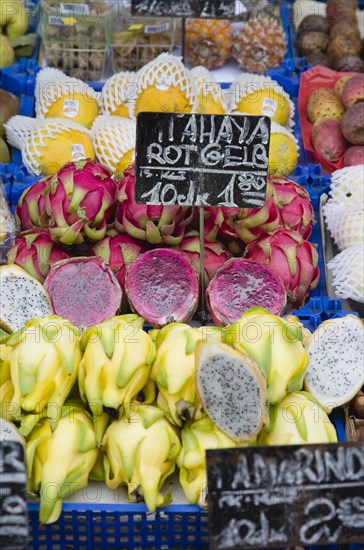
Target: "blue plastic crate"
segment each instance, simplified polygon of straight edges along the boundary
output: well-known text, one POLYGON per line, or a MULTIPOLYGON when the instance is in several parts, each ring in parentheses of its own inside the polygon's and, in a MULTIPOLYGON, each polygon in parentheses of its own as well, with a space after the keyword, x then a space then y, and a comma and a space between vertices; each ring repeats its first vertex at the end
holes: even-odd
POLYGON ((355 316, 359 317, 359 313, 355 311, 348 311, 344 309, 342 302, 338 299, 333 299, 327 296, 322 298, 324 310, 324 313, 327 319, 332 319, 337 318, 344 317, 349 314, 355 315, 355 316))
POLYGON ((0 164, 0 178, 3 184, 7 200, 9 205, 11 206, 11 191, 12 187, 14 170, 15 168, 13 164, 0 164))
POLYGON ((22 94, 30 95, 34 94, 34 76, 28 72, 29 63, 33 66, 36 62, 27 58, 21 58, 15 63, 8 67, 1 69, 0 74, 0 87, 18 96, 22 94))
MULTIPOLYGON (((40 550, 66 550, 70 548, 76 548, 80 550, 103 550, 107 549, 134 550, 208 550, 208 515, 197 506, 189 505, 171 505, 157 510, 155 514, 150 514, 144 504, 99 504, 94 502, 89 504, 67 503, 63 504, 61 517, 56 523, 44 526, 39 524, 38 516, 39 512, 39 503, 28 503, 29 515, 30 537, 28 548, 40 550)), ((330 414, 330 418, 335 427, 339 441, 345 441, 345 423, 343 411, 339 409, 330 414)), ((350 550, 361 550, 360 545, 351 545, 350 550)), ((324 548, 337 550, 337 545, 331 545, 324 548)), ((316 550, 316 546, 310 546, 306 550, 316 550)))
POLYGON ((313 207, 316 212, 318 211, 320 198, 323 193, 329 193, 331 179, 329 174, 324 173, 320 164, 309 163, 309 164, 298 165, 290 178, 292 179, 304 187, 308 191, 313 207))
POLYGON ((15 208, 23 191, 27 188, 33 183, 39 180, 41 176, 36 176, 29 174, 27 170, 24 165, 15 165, 13 175, 13 181, 11 191, 11 196, 10 203, 12 208, 15 208))

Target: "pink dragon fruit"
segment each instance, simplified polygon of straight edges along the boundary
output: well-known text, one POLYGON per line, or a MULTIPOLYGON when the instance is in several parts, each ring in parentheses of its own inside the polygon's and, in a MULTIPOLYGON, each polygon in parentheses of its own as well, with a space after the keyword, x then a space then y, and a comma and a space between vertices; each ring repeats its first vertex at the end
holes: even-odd
POLYGON ((231 239, 236 239, 238 236, 235 227, 235 220, 237 219, 240 212, 240 208, 207 207, 205 210, 205 227, 204 231, 205 235, 205 240, 212 242, 216 240, 218 235, 224 237, 231 239))
POLYGON ((298 306, 302 305, 310 290, 314 289, 317 285, 319 280, 318 255, 315 246, 306 240, 297 232, 284 229, 280 229, 269 235, 263 235, 255 241, 249 244, 245 251, 245 257, 258 263, 265 266, 269 266, 283 281, 287 290, 288 298, 298 306))
POLYGON ((192 319, 198 305, 199 296, 198 273, 186 255, 177 250, 161 248, 142 253, 136 260, 126 267, 125 288, 131 308, 136 313, 142 317, 152 326, 157 328, 172 322, 186 322, 192 319))
POLYGON ((220 268, 206 289, 206 296, 211 316, 216 325, 221 326, 236 322, 247 309, 256 306, 264 307, 273 314, 280 315, 284 310, 286 303, 286 291, 282 280, 273 270, 258 263, 242 258, 232 258, 220 268))
POLYGON ((135 174, 135 166, 131 165, 124 173, 122 179, 118 182, 117 197, 118 204, 117 204, 115 225, 116 229, 122 233, 127 233, 131 236, 137 239, 144 240, 152 244, 165 244, 175 246, 180 243, 184 235, 186 227, 191 224, 194 218, 194 209, 190 207, 141 205, 137 204, 134 200, 135 174))
MULTIPOLYGON (((205 240, 204 245, 204 259, 205 281, 206 286, 211 279, 212 279, 216 272, 232 255, 224 245, 218 241, 209 242, 205 240)), ((178 249, 186 254, 187 254, 196 270, 200 273, 200 239, 197 231, 192 230, 186 234, 179 246, 178 249)))
POLYGON ((137 258, 142 253, 146 251, 146 248, 143 242, 125 234, 119 234, 113 231, 111 231, 105 238, 93 245, 91 249, 91 254, 100 257, 108 264, 117 277, 122 289, 124 289, 125 281, 125 272, 126 266, 137 258))
POLYGON ((21 267, 40 282, 43 283, 52 265, 61 260, 69 258, 70 254, 64 250, 61 246, 53 242, 49 232, 45 230, 35 230, 22 233, 15 241, 7 255, 7 260, 9 264, 16 264, 21 267))
POLYGON ((15 211, 15 219, 21 231, 25 231, 40 228, 46 228, 48 224, 48 217, 45 208, 45 196, 47 187, 51 179, 52 178, 48 177, 39 180, 30 186, 22 193, 15 211))
POLYGON ((276 177, 270 179, 270 183, 273 187, 273 198, 278 207, 280 215, 282 227, 299 232, 304 239, 308 239, 311 234, 314 221, 314 215, 312 205, 310 201, 309 195, 303 187, 285 177, 276 177))
POLYGON ((278 207, 274 200, 273 191, 273 187, 268 180, 267 184, 266 195, 266 201, 263 207, 259 208, 242 208, 234 224, 236 231, 241 240, 246 244, 254 240, 263 233, 265 234, 277 230, 281 225, 281 220, 278 207))
POLYGON ((273 194, 273 187, 268 180, 267 184, 266 199, 265 205, 261 208, 211 208, 207 209, 208 215, 206 222, 206 240, 215 240, 216 234, 232 238, 239 237, 243 243, 248 243, 254 240, 263 233, 269 233, 277 229, 281 226, 281 220, 278 206, 275 202, 273 194))
POLYGON ((53 265, 45 279, 44 286, 50 296, 54 313, 70 321, 79 328, 88 328, 113 316, 118 312, 122 298, 122 291, 116 277, 108 266, 99 257, 79 257, 61 261, 53 265))
POLYGON ((67 245, 81 244, 86 238, 94 242, 101 239, 106 235, 107 225, 112 221, 114 212, 116 186, 108 169, 101 165, 89 160, 83 160, 76 162, 71 162, 62 167, 51 179, 45 201, 45 206, 49 221, 49 230, 53 239, 67 245))

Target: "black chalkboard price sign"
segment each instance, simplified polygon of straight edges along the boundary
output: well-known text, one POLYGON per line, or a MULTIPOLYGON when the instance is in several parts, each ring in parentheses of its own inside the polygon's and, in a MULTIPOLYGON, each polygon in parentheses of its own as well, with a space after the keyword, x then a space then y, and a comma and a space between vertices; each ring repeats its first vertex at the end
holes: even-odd
POLYGON ((216 115, 161 113, 139 113, 137 120, 136 159, 136 180, 135 201, 140 204, 195 206, 245 207, 260 208, 265 204, 270 132, 270 117, 235 115, 216 115))
POLYGON ((24 448, 19 442, 13 441, 0 441, 0 547, 9 550, 14 549, 24 549, 27 543, 28 529, 27 508, 25 491, 26 489, 26 476, 24 456, 24 448))
POLYGON ((218 550, 284 547, 290 545, 316 545, 364 542, 364 443, 340 443, 315 445, 237 448, 207 452, 210 545, 212 550, 218 550))
POLYGON ((211 18, 234 19, 236 16, 236 7, 240 12, 243 8, 237 0, 132 0, 131 9, 132 15, 151 16, 178 17, 189 18, 189 17, 204 18, 211 18))

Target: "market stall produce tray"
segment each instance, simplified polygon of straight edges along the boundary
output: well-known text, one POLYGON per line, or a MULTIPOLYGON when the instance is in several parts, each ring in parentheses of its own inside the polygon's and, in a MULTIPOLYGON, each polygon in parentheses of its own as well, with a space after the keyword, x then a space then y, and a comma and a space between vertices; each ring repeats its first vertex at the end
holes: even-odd
POLYGON ((330 309, 334 314, 333 316, 337 317, 351 313, 364 318, 364 305, 356 301, 349 299, 344 299, 338 300, 336 297, 331 274, 328 264, 339 251, 331 237, 324 219, 322 208, 326 203, 329 197, 325 192, 320 198, 319 219, 322 247, 322 264, 324 271, 325 282, 327 291, 327 297, 325 300, 325 304, 326 309, 330 309))
MULTIPOLYGON (((144 504, 129 504, 123 487, 113 491, 108 490, 103 484, 95 482, 79 493, 75 493, 72 499, 64 502, 60 519, 55 523, 41 526, 38 519, 39 505, 36 501, 28 504, 30 537, 28 548, 40 550, 67 550, 73 548, 81 550, 208 550, 208 513, 197 506, 187 504, 184 496, 178 485, 178 478, 176 474, 165 485, 163 492, 172 487, 174 504, 158 509, 155 514, 149 512, 144 504)), ((345 441, 344 414, 342 408, 331 413, 330 418, 336 429, 339 441, 345 441)), ((352 545, 346 550, 363 550, 359 545, 352 545)), ((308 546, 305 550, 319 550, 318 546, 308 546)), ((328 550, 339 550, 336 545, 330 545, 328 550)))

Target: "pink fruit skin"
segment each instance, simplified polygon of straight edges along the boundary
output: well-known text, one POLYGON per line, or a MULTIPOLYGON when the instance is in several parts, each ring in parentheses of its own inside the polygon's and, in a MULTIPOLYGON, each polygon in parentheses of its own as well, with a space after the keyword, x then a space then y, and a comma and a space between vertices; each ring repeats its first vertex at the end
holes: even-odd
POLYGON ((281 221, 281 226, 287 229, 297 231, 302 235, 304 239, 308 239, 311 234, 314 221, 314 214, 313 209, 308 192, 300 185, 292 181, 285 177, 275 177, 270 179, 270 182, 273 187, 273 194, 274 200, 279 209, 281 221))
POLYGON ((341 122, 337 119, 329 118, 324 118, 315 122, 312 128, 312 133, 311 137, 313 146, 315 150, 321 157, 330 162, 337 162, 345 152, 347 147, 347 144, 344 137, 341 126, 341 122))
POLYGON ((47 227, 48 221, 48 217, 45 210, 45 199, 46 189, 51 179, 49 176, 48 178, 44 178, 33 184, 24 191, 20 198, 15 211, 15 218, 21 231, 31 230, 37 228, 43 228, 47 227))
POLYGON ((116 229, 122 233, 127 233, 131 236, 137 239, 144 240, 154 245, 165 244, 176 246, 181 242, 186 228, 191 224, 194 219, 194 209, 190 207, 170 206, 146 205, 137 204, 134 200, 135 176, 135 166, 131 165, 123 174, 123 178, 119 182, 117 188, 117 203, 115 225, 116 229))
POLYGON ((284 284, 280 277, 275 274, 273 270, 258 263, 244 258, 232 258, 219 269, 206 290, 206 297, 213 322, 219 326, 223 326, 238 320, 244 312, 251 307, 258 306, 265 307, 273 314, 280 315, 283 311, 286 304, 286 293, 284 284))
POLYGON ((23 268, 31 275, 43 283, 52 265, 59 261, 70 258, 69 253, 53 242, 48 231, 39 229, 22 233, 15 241, 12 247, 8 252, 7 257, 8 263, 13 263, 23 268))
POLYGON ((65 165, 51 178, 47 194, 45 198, 45 207, 49 220, 48 225, 52 238, 67 245, 80 244, 84 242, 85 238, 94 241, 102 239, 106 235, 107 224, 112 221, 114 213, 116 186, 108 169, 100 164, 88 160, 76 161, 65 165))
POLYGON ((126 234, 120 235, 117 234, 113 236, 107 236, 103 239, 95 244, 91 249, 91 254, 102 258, 110 267, 117 277, 117 278, 123 290, 124 289, 125 281, 125 274, 126 266, 137 258, 142 253, 146 251, 145 244, 141 241, 133 238, 126 234))
POLYGON ((204 209, 205 213, 205 240, 212 242, 216 240, 218 235, 222 237, 226 237, 230 239, 238 238, 238 236, 235 227, 235 220, 237 219, 241 209, 239 208, 233 208, 207 207, 204 209))
POLYGON ((191 320, 197 308, 199 296, 198 274, 186 255, 176 250, 163 248, 147 251, 126 267, 125 288, 132 310, 143 318, 153 327, 158 328, 168 323, 175 322, 187 322, 191 320))
POLYGON ((214 241, 217 235, 231 239, 239 237, 243 243, 248 244, 263 234, 268 234, 282 227, 298 231, 307 239, 312 232, 313 212, 308 193, 299 185, 287 178, 278 177, 268 179, 265 205, 261 208, 236 208, 232 209, 224 208, 205 208, 207 215, 205 222, 205 238, 209 241, 214 241))
POLYGON ((88 328, 113 316, 118 312, 122 298, 122 293, 119 283, 110 268, 99 257, 80 257, 58 262, 52 267, 43 285, 50 295, 54 313, 70 321, 79 328, 88 328))
MULTIPOLYGON (((223 244, 218 241, 209 242, 205 240, 204 245, 204 258, 205 280, 206 285, 212 279, 216 272, 232 255, 223 244)), ((182 241, 179 246, 178 249, 188 255, 193 265, 198 272, 200 272, 200 240, 195 231, 191 236, 190 232, 182 241)))
POLYGON ((358 74, 349 79, 346 83, 343 89, 342 98, 344 104, 347 109, 356 103, 364 100, 364 74, 358 74))
POLYGON ((303 239, 301 235, 297 232, 281 229, 268 236, 263 236, 248 245, 245 251, 245 257, 264 265, 269 266, 274 272, 280 276, 286 287, 288 298, 298 306, 303 303, 310 290, 316 287, 319 279, 318 256, 315 248, 313 244, 303 239))
POLYGON ((364 146, 358 145, 357 146, 353 146, 349 147, 345 153, 344 158, 344 165, 345 167, 349 166, 353 166, 363 164, 364 166, 364 146))
POLYGON ((348 142, 354 145, 364 145, 364 102, 360 102, 355 104, 346 111, 343 118, 341 122, 342 128, 342 132, 344 136, 348 142))

